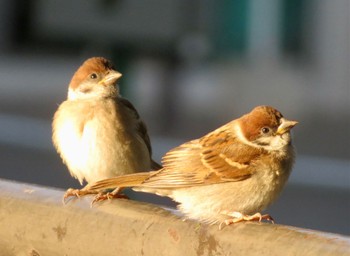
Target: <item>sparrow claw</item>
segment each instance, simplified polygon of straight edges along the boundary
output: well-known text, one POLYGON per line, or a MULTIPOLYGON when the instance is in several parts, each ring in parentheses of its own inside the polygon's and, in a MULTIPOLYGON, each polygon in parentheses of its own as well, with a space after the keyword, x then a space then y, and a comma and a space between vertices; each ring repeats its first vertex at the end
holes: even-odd
POLYGON ((273 218, 273 217, 268 214, 264 214, 263 216, 262 214, 262 220, 265 220, 271 222, 273 224, 275 224, 275 222, 273 218))
POLYGON ((88 190, 83 188, 84 189, 77 189, 69 188, 65 193, 62 200, 62 201, 64 205, 70 200, 66 200, 69 198, 72 197, 81 198, 79 197, 84 196, 90 194, 97 194, 97 192, 92 190, 88 190))
POLYGON ((62 203, 65 205, 69 200, 66 199, 70 197, 75 197, 79 198, 80 197, 78 192, 79 190, 77 189, 69 188, 65 193, 62 199, 62 203))
POLYGON ((122 194, 119 194, 119 191, 120 193, 122 189, 121 188, 117 188, 111 192, 101 192, 96 195, 94 199, 91 203, 91 208, 95 203, 100 202, 107 200, 110 200, 114 198, 125 199, 129 199, 126 195, 122 194))
POLYGON ((269 221, 273 224, 275 223, 273 218, 268 214, 265 214, 263 215, 260 213, 259 212, 252 215, 245 215, 239 212, 232 212, 224 211, 220 213, 232 217, 222 221, 219 225, 219 229, 220 231, 223 227, 223 225, 228 226, 228 225, 244 221, 258 221, 259 223, 263 220, 269 221))
POLYGON ((95 203, 100 202, 107 200, 110 200, 111 198, 109 194, 111 193, 110 192, 106 193, 100 193, 96 195, 91 203, 91 208, 95 203))

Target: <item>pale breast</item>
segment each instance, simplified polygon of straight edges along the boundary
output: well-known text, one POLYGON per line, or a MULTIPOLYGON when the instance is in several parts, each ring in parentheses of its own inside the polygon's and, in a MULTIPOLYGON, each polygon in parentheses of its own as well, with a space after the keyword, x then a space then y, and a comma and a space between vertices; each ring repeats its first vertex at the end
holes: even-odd
POLYGON ((86 100, 71 102, 67 101, 62 104, 55 116, 53 138, 54 143, 68 167, 72 175, 74 176, 81 182, 85 179, 90 182, 112 177, 123 174, 131 173, 150 169, 150 158, 148 150, 145 144, 138 136, 135 130, 131 127, 126 126, 124 117, 122 118, 118 115, 116 107, 112 100, 108 101, 97 101, 86 100))
POLYGON ((181 189, 173 190, 170 196, 176 201, 180 203, 179 207, 184 214, 189 218, 196 219, 201 221, 211 223, 220 222, 228 218, 220 212, 224 211, 233 212, 240 212, 244 214, 253 214, 262 211, 272 203, 277 198, 285 184, 291 171, 292 163, 292 158, 282 162, 271 163, 265 166, 249 178, 241 181, 223 183, 204 186, 195 186, 181 189))

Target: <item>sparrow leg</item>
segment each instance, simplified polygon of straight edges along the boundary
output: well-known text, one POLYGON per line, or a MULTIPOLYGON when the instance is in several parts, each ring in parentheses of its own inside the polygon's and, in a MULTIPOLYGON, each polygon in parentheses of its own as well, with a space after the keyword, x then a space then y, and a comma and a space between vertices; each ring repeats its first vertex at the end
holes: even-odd
POLYGON ((62 200, 64 205, 65 204, 67 203, 67 198, 71 197, 75 197, 80 198, 82 196, 84 196, 90 194, 98 194, 98 192, 96 191, 83 188, 84 189, 77 189, 69 188, 65 193, 62 200))
POLYGON ((245 215, 239 212, 232 212, 224 211, 220 213, 223 214, 232 217, 220 223, 219 228, 221 230, 223 225, 228 225, 244 221, 256 221, 260 222, 263 220, 272 221, 270 222, 274 223, 274 219, 268 214, 265 214, 263 215, 260 213, 259 212, 252 215, 245 215))
POLYGON ((94 203, 99 202, 101 202, 106 200, 110 200, 114 198, 118 198, 129 199, 126 195, 119 193, 124 189, 119 187, 110 192, 101 192, 97 194, 91 204, 91 207, 94 203))

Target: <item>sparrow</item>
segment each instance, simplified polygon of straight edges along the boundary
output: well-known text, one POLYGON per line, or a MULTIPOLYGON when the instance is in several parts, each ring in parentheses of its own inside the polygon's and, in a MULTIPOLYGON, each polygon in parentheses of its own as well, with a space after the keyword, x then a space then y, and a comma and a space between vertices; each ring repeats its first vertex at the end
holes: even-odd
POLYGON ((258 106, 249 113, 237 119, 230 122, 200 138, 185 143, 169 151, 162 159, 163 169, 147 173, 137 173, 104 180, 86 186, 86 190, 99 192, 94 201, 101 201, 120 193, 125 187, 131 187, 135 190, 169 197, 179 203, 178 208, 188 219, 194 219, 207 224, 221 223, 219 227, 242 221, 254 220, 258 221, 267 220, 274 221, 269 214, 262 215, 260 212, 267 208, 279 195, 291 172, 295 156, 292 144, 290 131, 298 122, 285 119, 279 111, 270 106, 258 106), (116 189, 111 193, 102 193, 107 189, 116 189))
MULTIPOLYGON (((82 184, 84 180, 88 183, 121 175, 144 171, 156 170, 162 167, 151 158, 152 151, 150 141, 145 123, 141 120, 139 114, 131 103, 120 95, 116 82, 123 75, 116 71, 110 61, 101 57, 94 57, 86 60, 74 74, 69 84, 67 100, 60 104, 54 115, 52 125, 52 138, 54 146, 69 170, 70 174, 82 184)), ((72 195, 79 195, 81 190, 69 189, 63 198, 72 195)))

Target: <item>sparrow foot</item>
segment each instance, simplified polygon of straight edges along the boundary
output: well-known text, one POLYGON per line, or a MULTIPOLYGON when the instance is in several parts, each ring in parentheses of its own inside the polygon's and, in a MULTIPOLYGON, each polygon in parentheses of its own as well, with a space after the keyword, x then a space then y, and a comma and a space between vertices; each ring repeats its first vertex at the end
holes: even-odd
POLYGON ((62 200, 63 204, 65 204, 70 200, 66 200, 70 197, 74 197, 81 198, 79 197, 84 196, 90 194, 97 194, 98 192, 93 190, 89 190, 84 188, 82 189, 77 189, 69 188, 65 193, 62 200))
POLYGON ((95 203, 100 202, 107 200, 110 200, 114 198, 123 199, 130 199, 125 195, 119 193, 123 190, 121 188, 117 188, 111 192, 101 192, 96 195, 94 199, 91 203, 91 205, 92 207, 95 203))
POLYGON ((220 231, 223 227, 223 225, 228 225, 244 221, 256 221, 260 222, 263 220, 269 221, 274 224, 274 220, 269 214, 265 214, 263 215, 260 213, 259 212, 252 215, 245 215, 239 212, 232 212, 224 211, 220 213, 228 216, 232 218, 227 219, 220 223, 219 227, 220 231))

